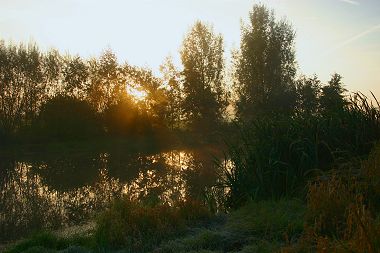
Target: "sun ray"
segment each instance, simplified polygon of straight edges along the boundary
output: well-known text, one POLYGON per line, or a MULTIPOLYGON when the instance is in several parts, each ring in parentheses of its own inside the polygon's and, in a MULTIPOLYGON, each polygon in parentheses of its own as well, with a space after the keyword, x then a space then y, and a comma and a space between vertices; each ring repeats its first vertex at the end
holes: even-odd
POLYGON ((135 87, 128 86, 127 89, 128 94, 129 94, 137 101, 141 101, 145 100, 147 96, 147 92, 141 89, 133 88, 135 87))

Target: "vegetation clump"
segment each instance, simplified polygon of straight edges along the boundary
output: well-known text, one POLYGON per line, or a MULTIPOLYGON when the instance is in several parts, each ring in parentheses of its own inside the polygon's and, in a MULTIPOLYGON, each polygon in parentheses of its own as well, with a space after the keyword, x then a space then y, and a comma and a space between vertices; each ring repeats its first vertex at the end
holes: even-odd
POLYGON ((113 248, 126 248, 134 252, 144 252, 159 244, 162 240, 177 236, 185 231, 186 226, 192 225, 197 222, 206 221, 211 217, 207 209, 195 201, 187 201, 172 207, 167 205, 145 206, 141 204, 133 202, 127 199, 121 199, 114 202, 111 208, 103 213, 98 219, 95 237, 98 244, 113 248))

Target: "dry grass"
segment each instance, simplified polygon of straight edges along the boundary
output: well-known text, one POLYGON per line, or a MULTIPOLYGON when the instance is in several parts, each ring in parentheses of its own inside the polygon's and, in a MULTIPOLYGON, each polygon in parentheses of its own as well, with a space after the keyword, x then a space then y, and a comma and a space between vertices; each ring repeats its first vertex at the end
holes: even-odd
POLYGON ((354 170, 335 172, 324 178, 320 178, 309 185, 307 213, 306 214, 306 226, 302 237, 298 243, 282 249, 283 252, 336 252, 375 253, 380 251, 380 225, 379 218, 380 210, 378 201, 380 194, 379 188, 380 174, 379 168, 380 154, 380 146, 377 146, 366 161, 362 165, 360 170, 354 170))

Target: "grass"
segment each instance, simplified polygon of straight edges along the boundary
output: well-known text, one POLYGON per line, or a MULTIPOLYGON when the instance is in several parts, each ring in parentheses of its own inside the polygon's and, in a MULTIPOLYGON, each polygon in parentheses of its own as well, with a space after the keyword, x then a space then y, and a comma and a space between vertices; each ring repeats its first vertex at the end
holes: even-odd
POLYGON ((232 212, 211 227, 203 228, 194 231, 189 235, 163 243, 155 252, 167 253, 176 252, 273 252, 280 249, 281 245, 285 245, 289 242, 299 237, 302 234, 305 209, 305 205, 301 201, 295 200, 280 200, 274 201, 250 202, 238 210, 232 212))
POLYGON ((220 165, 222 172, 222 181, 221 186, 229 190, 226 200, 227 207, 237 208, 249 200, 259 200, 289 198, 293 197, 304 198, 307 192, 307 183, 317 176, 322 175, 337 166, 344 167, 347 161, 354 157, 360 160, 367 157, 374 145, 380 138, 380 110, 369 102, 364 96, 357 94, 345 108, 330 115, 314 114, 296 114, 291 117, 284 115, 278 115, 278 117, 265 117, 254 120, 251 124, 247 124, 240 127, 240 132, 235 141, 229 143, 226 154, 226 159, 231 163, 224 163, 220 165))
MULTIPOLYGON (((305 204, 297 200, 282 200, 274 201, 251 202, 238 210, 226 215, 221 214, 215 217, 198 215, 198 218, 186 216, 186 212, 173 211, 182 219, 184 226, 173 229, 173 223, 178 223, 178 220, 167 222, 162 221, 171 217, 173 213, 168 216, 168 211, 159 211, 153 207, 130 206, 129 209, 135 209, 142 218, 133 221, 129 220, 128 236, 123 230, 113 227, 113 238, 121 238, 119 232, 127 238, 134 235, 136 242, 141 239, 146 246, 125 244, 129 240, 122 242, 116 247, 105 246, 104 241, 99 243, 99 233, 104 233, 104 228, 99 228, 95 235, 84 237, 77 235, 71 238, 65 238, 49 233, 38 234, 22 242, 6 252, 9 253, 32 252, 111 252, 153 252, 157 253, 182 252, 206 253, 213 252, 273 252, 281 247, 298 238, 303 228, 305 208, 305 204), (153 218, 154 214, 141 216, 141 212, 148 211, 162 216, 153 218), (135 226, 136 230, 132 230, 133 224, 146 225, 150 227, 135 226), (175 234, 167 233, 174 230, 175 234), (161 240, 157 240, 158 235, 161 240)), ((196 206, 192 205, 189 210, 196 210, 196 206)), ((102 222, 106 222, 101 220, 98 224, 102 227, 102 222)), ((106 217, 112 220, 115 218, 106 217)), ((120 221, 120 216, 116 219, 120 221)), ((124 205, 133 205, 129 203, 124 205)), ((126 215, 131 218, 131 215, 126 215)))
POLYGON ((43 232, 34 235, 28 239, 23 241, 5 252, 9 253, 28 252, 28 253, 37 252, 45 253, 56 252, 88 252, 87 248, 93 248, 94 243, 93 238, 89 237, 84 237, 77 235, 73 237, 66 238, 57 236, 52 233, 47 232, 43 232), (75 249, 76 251, 72 251, 75 249))
POLYGON ((125 198, 114 202, 113 206, 99 217, 97 224, 97 229, 95 235, 96 241, 99 246, 103 248, 110 249, 124 248, 131 252, 146 252, 152 249, 162 241, 184 232, 187 225, 200 221, 209 219, 210 215, 207 209, 197 202, 191 200, 179 204, 173 207, 167 205, 145 206, 139 203, 130 201, 125 198))
POLYGON ((355 252, 359 253, 364 252, 371 253, 380 252, 380 210, 378 202, 379 198, 379 185, 380 177, 378 163, 380 156, 380 145, 377 145, 372 152, 367 160, 363 161, 362 164, 358 169, 353 164, 350 170, 342 170, 334 171, 322 178, 319 178, 309 184, 308 200, 307 209, 305 218, 306 222, 303 234, 298 242, 285 249, 284 252, 355 252))

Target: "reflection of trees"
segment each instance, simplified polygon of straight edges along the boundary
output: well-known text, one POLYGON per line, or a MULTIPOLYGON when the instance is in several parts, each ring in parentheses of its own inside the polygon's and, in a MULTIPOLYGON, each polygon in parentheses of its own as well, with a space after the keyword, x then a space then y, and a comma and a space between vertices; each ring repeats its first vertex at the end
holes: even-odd
POLYGON ((99 167, 100 168, 104 167, 103 162, 99 154, 93 153, 84 153, 76 154, 71 153, 67 154, 51 154, 39 160, 33 160, 28 162, 33 165, 33 171, 41 177, 42 182, 50 188, 62 192, 67 191, 87 185, 92 185, 97 181, 99 167))
POLYGON ((0 192, 0 240, 10 239, 24 235, 34 230, 48 227, 52 228, 64 225, 76 224, 87 219, 95 210, 102 210, 113 199, 120 194, 121 189, 119 181, 108 177, 106 169, 100 170, 96 183, 90 186, 85 186, 65 192, 59 192, 44 184, 41 176, 33 172, 31 165, 16 162, 11 170, 11 174, 7 179, 2 181, 0 192))
POLYGON ((148 204, 167 203, 171 204, 190 198, 200 198, 204 193, 204 188, 214 183, 212 166, 208 156, 203 151, 197 152, 174 151, 152 155, 137 153, 126 154, 120 151, 107 153, 57 154, 40 160, 36 159, 25 162, 15 162, 11 159, 3 159, 1 164, 0 201, 0 239, 12 238, 36 229, 47 227, 53 228, 64 225, 77 224, 89 218, 95 211, 104 209, 110 201, 124 193, 132 199, 142 201, 148 204))
POLYGON ((144 170, 140 171, 137 177, 124 186, 124 193, 128 195, 131 199, 143 201, 150 203, 162 202, 172 204, 179 201, 183 201, 189 198, 196 198, 198 199, 202 197, 206 186, 210 186, 214 183, 215 177, 212 167, 208 167, 209 163, 209 156, 206 160, 198 153, 194 152, 172 151, 148 157, 148 162, 144 170))
POLYGON ((12 174, 7 181, 2 181, 0 192, 0 235, 2 235, 0 239, 9 239, 22 233, 27 233, 34 229, 39 229, 45 226, 53 227, 62 222, 58 205, 58 203, 54 203, 57 196, 54 194, 46 194, 48 191, 47 187, 42 185, 40 177, 31 173, 30 168, 27 164, 19 163, 14 163, 14 166, 11 171, 12 174))

